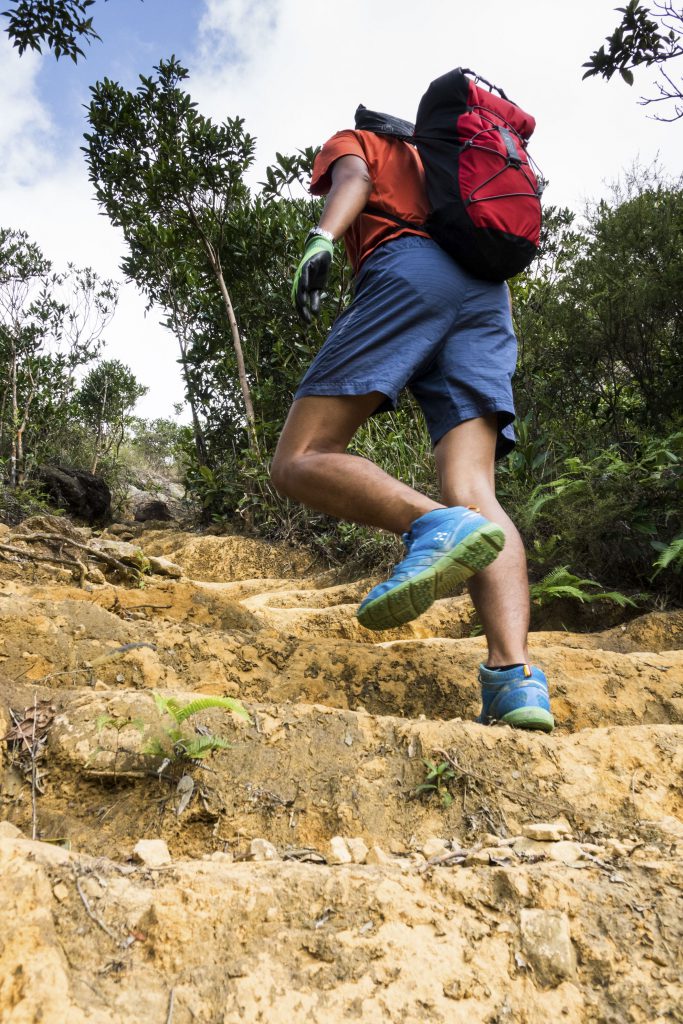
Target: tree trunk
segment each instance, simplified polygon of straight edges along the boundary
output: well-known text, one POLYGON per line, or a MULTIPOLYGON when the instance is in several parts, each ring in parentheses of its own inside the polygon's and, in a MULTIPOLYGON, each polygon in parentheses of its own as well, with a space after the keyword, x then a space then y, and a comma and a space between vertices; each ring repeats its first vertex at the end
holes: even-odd
POLYGON ((229 323, 236 356, 239 380, 242 392, 252 448, 258 453, 259 449, 256 431, 255 415, 247 378, 240 333, 227 287, 224 280, 220 264, 217 260, 213 265, 216 278, 220 288, 229 323))
POLYGON ((12 341, 10 352, 10 365, 9 369, 11 408, 11 443, 9 463, 9 482, 11 487, 17 487, 17 471, 18 463, 17 440, 17 431, 19 423, 17 388, 17 360, 16 347, 12 341))
POLYGON ((199 419, 192 389, 187 361, 184 325, 181 323, 177 308, 173 302, 173 320, 180 351, 187 400, 190 405, 194 438, 198 461, 200 466, 208 466, 209 462, 208 455, 208 450, 199 419))
POLYGON ((229 325, 237 362, 238 374, 245 410, 250 441, 250 446, 258 455, 259 449, 256 428, 256 420, 245 365, 241 339, 239 330, 230 296, 225 282, 218 252, 204 232, 194 211, 188 206, 188 212, 199 234, 210 262, 214 275, 219 286, 229 325))
POLYGON ((102 401, 95 442, 94 456, 90 471, 94 476, 99 461, 105 415, 108 386, 108 381, 105 379, 104 391, 102 401))

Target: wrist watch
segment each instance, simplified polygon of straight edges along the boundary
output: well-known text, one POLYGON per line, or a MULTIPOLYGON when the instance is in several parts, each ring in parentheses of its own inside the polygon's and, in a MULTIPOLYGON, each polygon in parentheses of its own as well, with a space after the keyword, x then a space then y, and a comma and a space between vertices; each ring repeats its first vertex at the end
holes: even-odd
POLYGON ((333 233, 319 227, 314 227, 309 232, 306 239, 306 244, 313 237, 319 236, 325 239, 331 243, 335 243, 335 238, 333 233))

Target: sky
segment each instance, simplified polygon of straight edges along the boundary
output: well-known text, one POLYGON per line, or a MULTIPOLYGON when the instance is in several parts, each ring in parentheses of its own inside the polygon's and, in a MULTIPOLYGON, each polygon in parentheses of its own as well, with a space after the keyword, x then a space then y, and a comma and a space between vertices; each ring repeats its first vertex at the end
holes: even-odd
MULTIPOLYGON (((419 99, 431 80, 455 66, 469 66, 504 88, 507 94, 536 118, 537 128, 529 148, 549 183, 543 201, 581 212, 587 201, 598 198, 636 160, 647 166, 657 158, 664 171, 678 175, 683 167, 683 123, 665 124, 653 120, 638 102, 639 95, 653 93, 654 72, 642 69, 632 89, 620 81, 582 80, 582 64, 618 23, 617 0, 577 0, 565 5, 542 0, 491 0, 478 5, 454 0, 345 0, 343 5, 283 0, 97 0, 90 12, 102 41, 91 44, 79 64, 29 52, 20 58, 2 32, 0 38, 0 226, 25 230, 60 270, 68 263, 92 267, 100 276, 122 279, 119 267, 125 248, 120 234, 97 209, 81 150, 89 86, 106 76, 133 90, 161 59, 175 54, 191 73, 186 85, 202 113, 218 121, 239 114, 258 141, 257 161, 249 182, 256 188, 274 154, 323 143, 334 131, 353 125, 353 112, 359 103, 413 120, 419 99)), ((169 416, 183 396, 175 340, 159 323, 159 311, 145 312, 145 301, 132 283, 122 283, 117 312, 107 331, 106 357, 124 361, 149 390, 136 411, 146 417, 169 416)))

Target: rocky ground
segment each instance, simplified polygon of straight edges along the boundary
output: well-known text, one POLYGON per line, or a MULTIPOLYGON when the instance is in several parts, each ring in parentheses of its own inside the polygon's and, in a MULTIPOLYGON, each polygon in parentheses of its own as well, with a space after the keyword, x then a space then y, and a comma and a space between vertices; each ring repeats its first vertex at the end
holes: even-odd
POLYGON ((559 620, 536 623, 531 652, 550 677, 558 729, 550 736, 477 725, 476 667, 484 652, 465 596, 439 602, 421 620, 391 634, 373 635, 357 624, 353 611, 368 582, 340 583, 300 552, 235 537, 198 536, 140 526, 98 536, 43 518, 0 533, 0 751, 0 1021, 9 1024, 207 1024, 363 1021, 397 1024, 546 1024, 550 1021, 660 1024, 683 1019, 683 612, 653 613, 590 634, 566 631, 559 620), (174 751, 171 719, 159 710, 154 694, 186 702, 198 695, 238 697, 250 713, 248 722, 226 709, 205 710, 182 723, 174 751), (196 765, 182 758, 183 745, 210 732, 231 744, 196 765))

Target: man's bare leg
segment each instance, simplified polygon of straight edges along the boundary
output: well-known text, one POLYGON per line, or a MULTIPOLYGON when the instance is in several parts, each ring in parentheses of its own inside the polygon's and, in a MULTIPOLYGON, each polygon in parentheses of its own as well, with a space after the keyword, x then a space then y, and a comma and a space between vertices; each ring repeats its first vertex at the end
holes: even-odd
POLYGON ((360 396, 306 396, 294 402, 283 429, 271 467, 271 478, 278 493, 335 517, 388 530, 400 534, 408 530, 416 518, 442 506, 392 477, 368 460, 347 453, 346 449, 356 431, 386 398, 381 392, 374 392, 360 396))
POLYGON ((519 532, 495 498, 494 460, 497 431, 497 420, 495 415, 466 421, 447 433, 436 446, 435 455, 442 497, 447 505, 477 505, 484 516, 500 526, 505 532, 506 540, 504 549, 492 564, 474 576, 468 583, 470 593, 487 638, 489 651, 487 663, 490 667, 529 662, 527 636, 529 624, 529 590, 525 552, 519 532))

